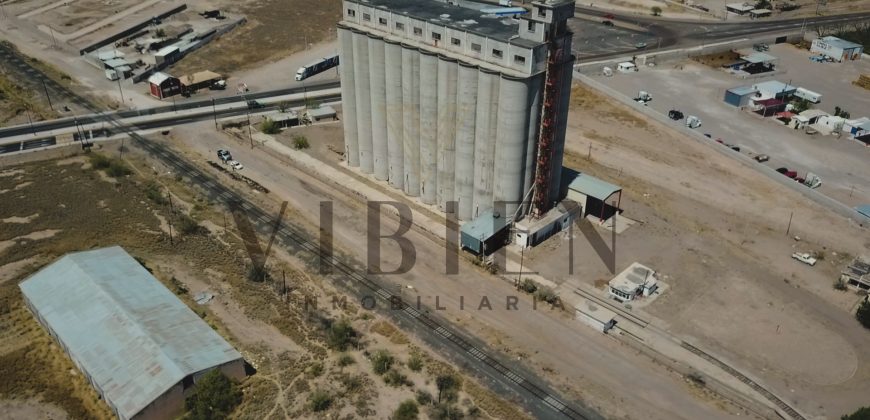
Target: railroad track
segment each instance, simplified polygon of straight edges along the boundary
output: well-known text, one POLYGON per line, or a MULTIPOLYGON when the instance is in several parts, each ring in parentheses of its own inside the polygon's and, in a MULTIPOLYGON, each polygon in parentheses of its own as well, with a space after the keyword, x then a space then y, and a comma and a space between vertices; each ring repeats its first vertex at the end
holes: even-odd
MULTIPOLYGON (((415 324, 424 327, 425 332, 447 344, 461 356, 468 361, 486 368, 484 372, 499 380, 524 397, 533 397, 535 405, 547 410, 540 413, 542 417, 565 418, 578 420, 597 419, 598 415, 570 406, 556 395, 515 369, 509 368, 484 349, 474 345, 455 330, 426 313, 401 302, 400 309, 394 312, 415 324)), ((98 107, 52 80, 52 87, 70 99, 104 118, 106 122, 129 135, 137 145, 172 168, 204 190, 209 197, 215 201, 233 205, 244 210, 260 232, 266 233, 274 229, 272 216, 240 194, 221 184, 219 180, 186 161, 168 147, 146 139, 118 121, 110 114, 104 114, 98 107)), ((365 269, 356 268, 347 262, 326 253, 319 245, 319 241, 311 239, 308 233, 290 225, 283 225, 275 234, 289 249, 314 255, 324 264, 333 269, 332 279, 341 282, 349 282, 365 289, 384 301, 393 304, 402 299, 362 273, 365 269)), ((47 84, 51 80, 34 68, 28 74, 45 80, 47 84)))
POLYGON ((784 401, 754 381, 732 367, 713 356, 686 342, 681 342, 682 347, 712 363, 733 376, 753 389, 758 392, 778 407, 793 419, 798 420, 806 420, 806 418, 784 401))

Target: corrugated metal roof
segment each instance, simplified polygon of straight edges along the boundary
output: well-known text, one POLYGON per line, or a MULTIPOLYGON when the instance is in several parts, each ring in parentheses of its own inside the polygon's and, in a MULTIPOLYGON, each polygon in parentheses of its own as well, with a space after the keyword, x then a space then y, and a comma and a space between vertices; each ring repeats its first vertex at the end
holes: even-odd
POLYGON ((757 92, 758 91, 750 86, 742 86, 740 87, 736 87, 728 89, 728 92, 730 92, 736 95, 740 96, 744 96, 749 94, 753 94, 757 92))
POLYGON ((774 80, 770 80, 756 84, 752 87, 760 91, 767 92, 780 93, 784 92, 786 93, 794 91, 798 88, 797 87, 789 84, 774 80))
POLYGON ((615 193, 621 191, 621 187, 609 183, 594 177, 593 176, 565 168, 565 178, 562 182, 568 182, 568 188, 603 201, 615 193))
POLYGON ((462 225, 460 231, 464 234, 481 241, 485 241, 506 227, 508 222, 505 215, 496 213, 491 209, 482 213, 476 218, 462 225))
POLYGON ((238 352, 119 246, 69 254, 41 270, 20 284, 23 294, 75 360, 122 418, 132 417, 186 376, 242 358, 238 352))
POLYGON ((845 40, 832 36, 828 36, 821 38, 821 42, 822 41, 832 46, 843 49, 848 49, 861 48, 862 45, 845 40))
POLYGON ((765 63, 777 60, 775 56, 761 52, 754 52, 747 55, 741 56, 741 59, 753 64, 760 63, 765 63))

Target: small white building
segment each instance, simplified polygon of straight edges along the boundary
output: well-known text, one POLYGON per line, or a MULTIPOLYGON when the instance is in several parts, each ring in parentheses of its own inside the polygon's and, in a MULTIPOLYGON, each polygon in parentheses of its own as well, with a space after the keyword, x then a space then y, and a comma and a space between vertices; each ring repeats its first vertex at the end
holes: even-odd
POLYGON ((770 80, 768 81, 757 83, 751 87, 758 92, 757 99, 768 99, 772 98, 779 99, 787 99, 796 93, 797 87, 792 85, 775 80, 770 80))
POLYGON ((843 125, 843 132, 850 134, 853 137, 857 137, 865 135, 870 133, 870 118, 866 117, 859 118, 845 121, 843 125))
POLYGON ((843 127, 845 123, 845 119, 841 117, 837 116, 829 115, 825 115, 819 117, 814 127, 821 132, 826 135, 836 131, 840 131, 843 127))
POLYGON ((811 53, 822 54, 839 61, 860 59, 863 53, 863 46, 859 44, 851 42, 832 36, 825 36, 827 37, 818 38, 813 41, 810 50, 811 53))
POLYGON ((528 217, 515 223, 514 225, 515 237, 515 243, 523 248, 536 246, 552 236, 568 228, 575 218, 581 213, 582 209, 580 205, 573 203, 561 203, 550 210, 542 217, 533 219, 528 217))
POLYGON ((755 8, 754 4, 746 3, 730 3, 726 5, 726 11, 732 13, 739 15, 743 15, 747 14, 755 8))
POLYGON ((616 325, 616 313, 606 308, 587 299, 584 299, 575 306, 575 318, 585 324, 603 333, 605 333, 616 325))
POLYGON ((645 297, 650 295, 655 292, 658 287, 658 281, 655 271, 639 263, 635 262, 608 282, 608 291, 610 296, 621 302, 631 301, 641 296, 645 297))
POLYGON ((636 65, 632 62, 622 62, 617 64, 617 71, 623 73, 628 73, 638 71, 638 69, 636 65))

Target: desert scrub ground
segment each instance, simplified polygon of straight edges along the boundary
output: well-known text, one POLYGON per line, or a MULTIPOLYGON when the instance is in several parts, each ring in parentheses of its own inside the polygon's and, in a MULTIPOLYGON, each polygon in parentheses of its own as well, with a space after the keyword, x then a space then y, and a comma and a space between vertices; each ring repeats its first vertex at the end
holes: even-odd
MULTIPOLYGON (((210 325, 240 350, 255 371, 241 384, 245 397, 232 416, 247 419, 282 418, 411 418, 414 410, 422 418, 521 418, 526 416, 515 404, 502 399, 453 368, 375 312, 366 310, 350 297, 345 304, 332 305, 343 296, 307 264, 275 248, 266 267, 267 275, 252 282, 251 262, 237 228, 225 207, 209 201, 180 177, 154 169, 160 166, 129 144, 121 161, 117 147, 108 147, 96 153, 0 168, 0 357, 0 400, 35 401, 60 408, 74 418, 111 418, 108 410, 59 348, 46 335, 23 305, 18 282, 66 253, 114 245, 122 246, 210 325), (192 296, 203 289, 217 296, 207 305, 197 305, 192 296)), ((258 235, 264 247, 269 237, 258 235)))

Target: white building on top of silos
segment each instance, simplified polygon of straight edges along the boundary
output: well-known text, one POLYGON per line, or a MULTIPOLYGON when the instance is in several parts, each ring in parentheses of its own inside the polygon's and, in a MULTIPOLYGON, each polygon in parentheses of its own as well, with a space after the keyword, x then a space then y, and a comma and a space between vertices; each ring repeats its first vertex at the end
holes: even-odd
POLYGON ((345 153, 347 164, 444 211, 454 211, 460 220, 471 220, 506 201, 503 211, 510 218, 521 205, 527 210, 533 185, 539 185, 535 208, 549 209, 558 198, 572 65, 571 34, 565 21, 574 14, 573 0, 531 2, 531 11, 517 16, 507 16, 435 0, 343 0, 342 20, 338 25, 345 135, 345 153), (544 85, 547 78, 555 83, 544 85), (549 122, 542 127, 542 118, 549 122))

